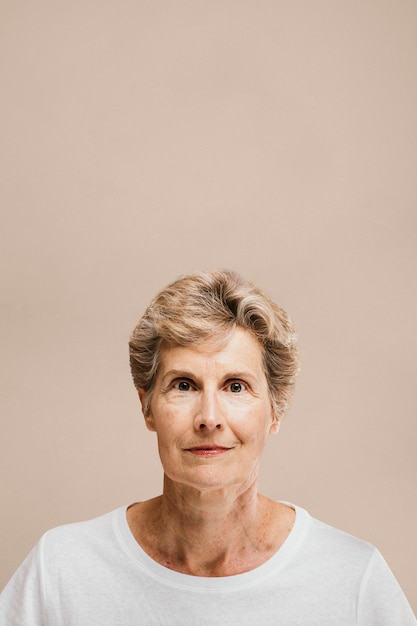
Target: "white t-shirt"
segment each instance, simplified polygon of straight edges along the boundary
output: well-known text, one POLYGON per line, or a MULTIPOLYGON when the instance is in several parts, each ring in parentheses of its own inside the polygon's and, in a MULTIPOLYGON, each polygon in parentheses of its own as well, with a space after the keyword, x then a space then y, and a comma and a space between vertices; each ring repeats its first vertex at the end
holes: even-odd
POLYGON ((210 625, 269 626, 415 626, 417 622, 397 582, 379 552, 369 544, 312 518, 304 509, 297 507, 295 524, 283 545, 267 562, 249 572, 227 577, 197 577, 173 571, 152 560, 140 547, 131 533, 126 518, 126 506, 93 520, 59 527, 46 533, 16 572, 0 597, 0 622, 2 626, 160 626, 167 625, 190 626, 210 625))

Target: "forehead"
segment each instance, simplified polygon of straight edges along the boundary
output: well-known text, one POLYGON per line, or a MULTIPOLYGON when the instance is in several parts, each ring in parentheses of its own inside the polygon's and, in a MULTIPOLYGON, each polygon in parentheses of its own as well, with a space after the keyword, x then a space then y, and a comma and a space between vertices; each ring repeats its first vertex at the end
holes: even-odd
POLYGON ((237 327, 220 345, 209 340, 189 346, 167 346, 162 349, 161 356, 160 371, 161 375, 172 369, 178 370, 183 369, 206 369, 212 367, 222 370, 227 369, 236 371, 243 370, 250 370, 254 375, 262 376, 264 372, 263 361, 263 350, 258 340, 247 330, 237 327))

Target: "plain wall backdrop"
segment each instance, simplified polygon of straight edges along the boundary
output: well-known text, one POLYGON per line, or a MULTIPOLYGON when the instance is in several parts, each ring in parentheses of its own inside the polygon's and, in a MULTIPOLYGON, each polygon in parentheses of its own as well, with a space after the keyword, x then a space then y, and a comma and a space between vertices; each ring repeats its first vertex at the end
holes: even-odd
POLYGON ((260 489, 269 496, 299 503, 315 516, 374 543, 381 550, 417 611, 416 392, 417 356, 416 234, 417 168, 417 4, 415 0, 343 1, 207 0, 157 1, 74 0, 66 3, 49 0, 3 0, 0 7, 1 111, 1 434, 1 581, 3 585, 43 532, 53 526, 98 515, 120 505, 160 494, 162 479, 154 434, 146 432, 128 367, 127 337, 150 299, 161 287, 186 271, 230 266, 265 289, 292 317, 299 335, 302 367, 295 398, 279 434, 266 447, 260 489))

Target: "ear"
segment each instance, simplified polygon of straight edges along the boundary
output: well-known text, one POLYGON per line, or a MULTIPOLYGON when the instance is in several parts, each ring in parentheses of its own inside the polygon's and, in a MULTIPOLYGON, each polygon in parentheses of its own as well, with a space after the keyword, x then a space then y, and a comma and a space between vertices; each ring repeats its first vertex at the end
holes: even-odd
POLYGON ((269 433, 269 435, 275 435, 278 433, 280 426, 280 419, 275 417, 272 422, 270 426, 269 433))
POLYGON ((147 395, 144 389, 138 389, 138 394, 140 401, 143 415, 144 415, 146 427, 151 431, 155 431, 156 430, 153 418, 151 414, 150 408, 147 409, 147 395))
POLYGON ((282 412, 276 409, 272 408, 272 421, 270 425, 269 431, 269 435, 276 435, 278 432, 280 427, 281 421, 281 414, 282 412))

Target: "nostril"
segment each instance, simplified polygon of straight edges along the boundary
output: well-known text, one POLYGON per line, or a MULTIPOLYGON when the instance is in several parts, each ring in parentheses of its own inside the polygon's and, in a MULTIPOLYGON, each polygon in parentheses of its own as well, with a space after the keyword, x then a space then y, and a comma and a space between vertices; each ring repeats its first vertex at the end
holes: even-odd
POLYGON ((201 431, 202 431, 208 428, 211 430, 212 428, 221 429, 222 429, 222 424, 220 423, 212 426, 211 424, 201 423, 198 425, 198 429, 201 431))

